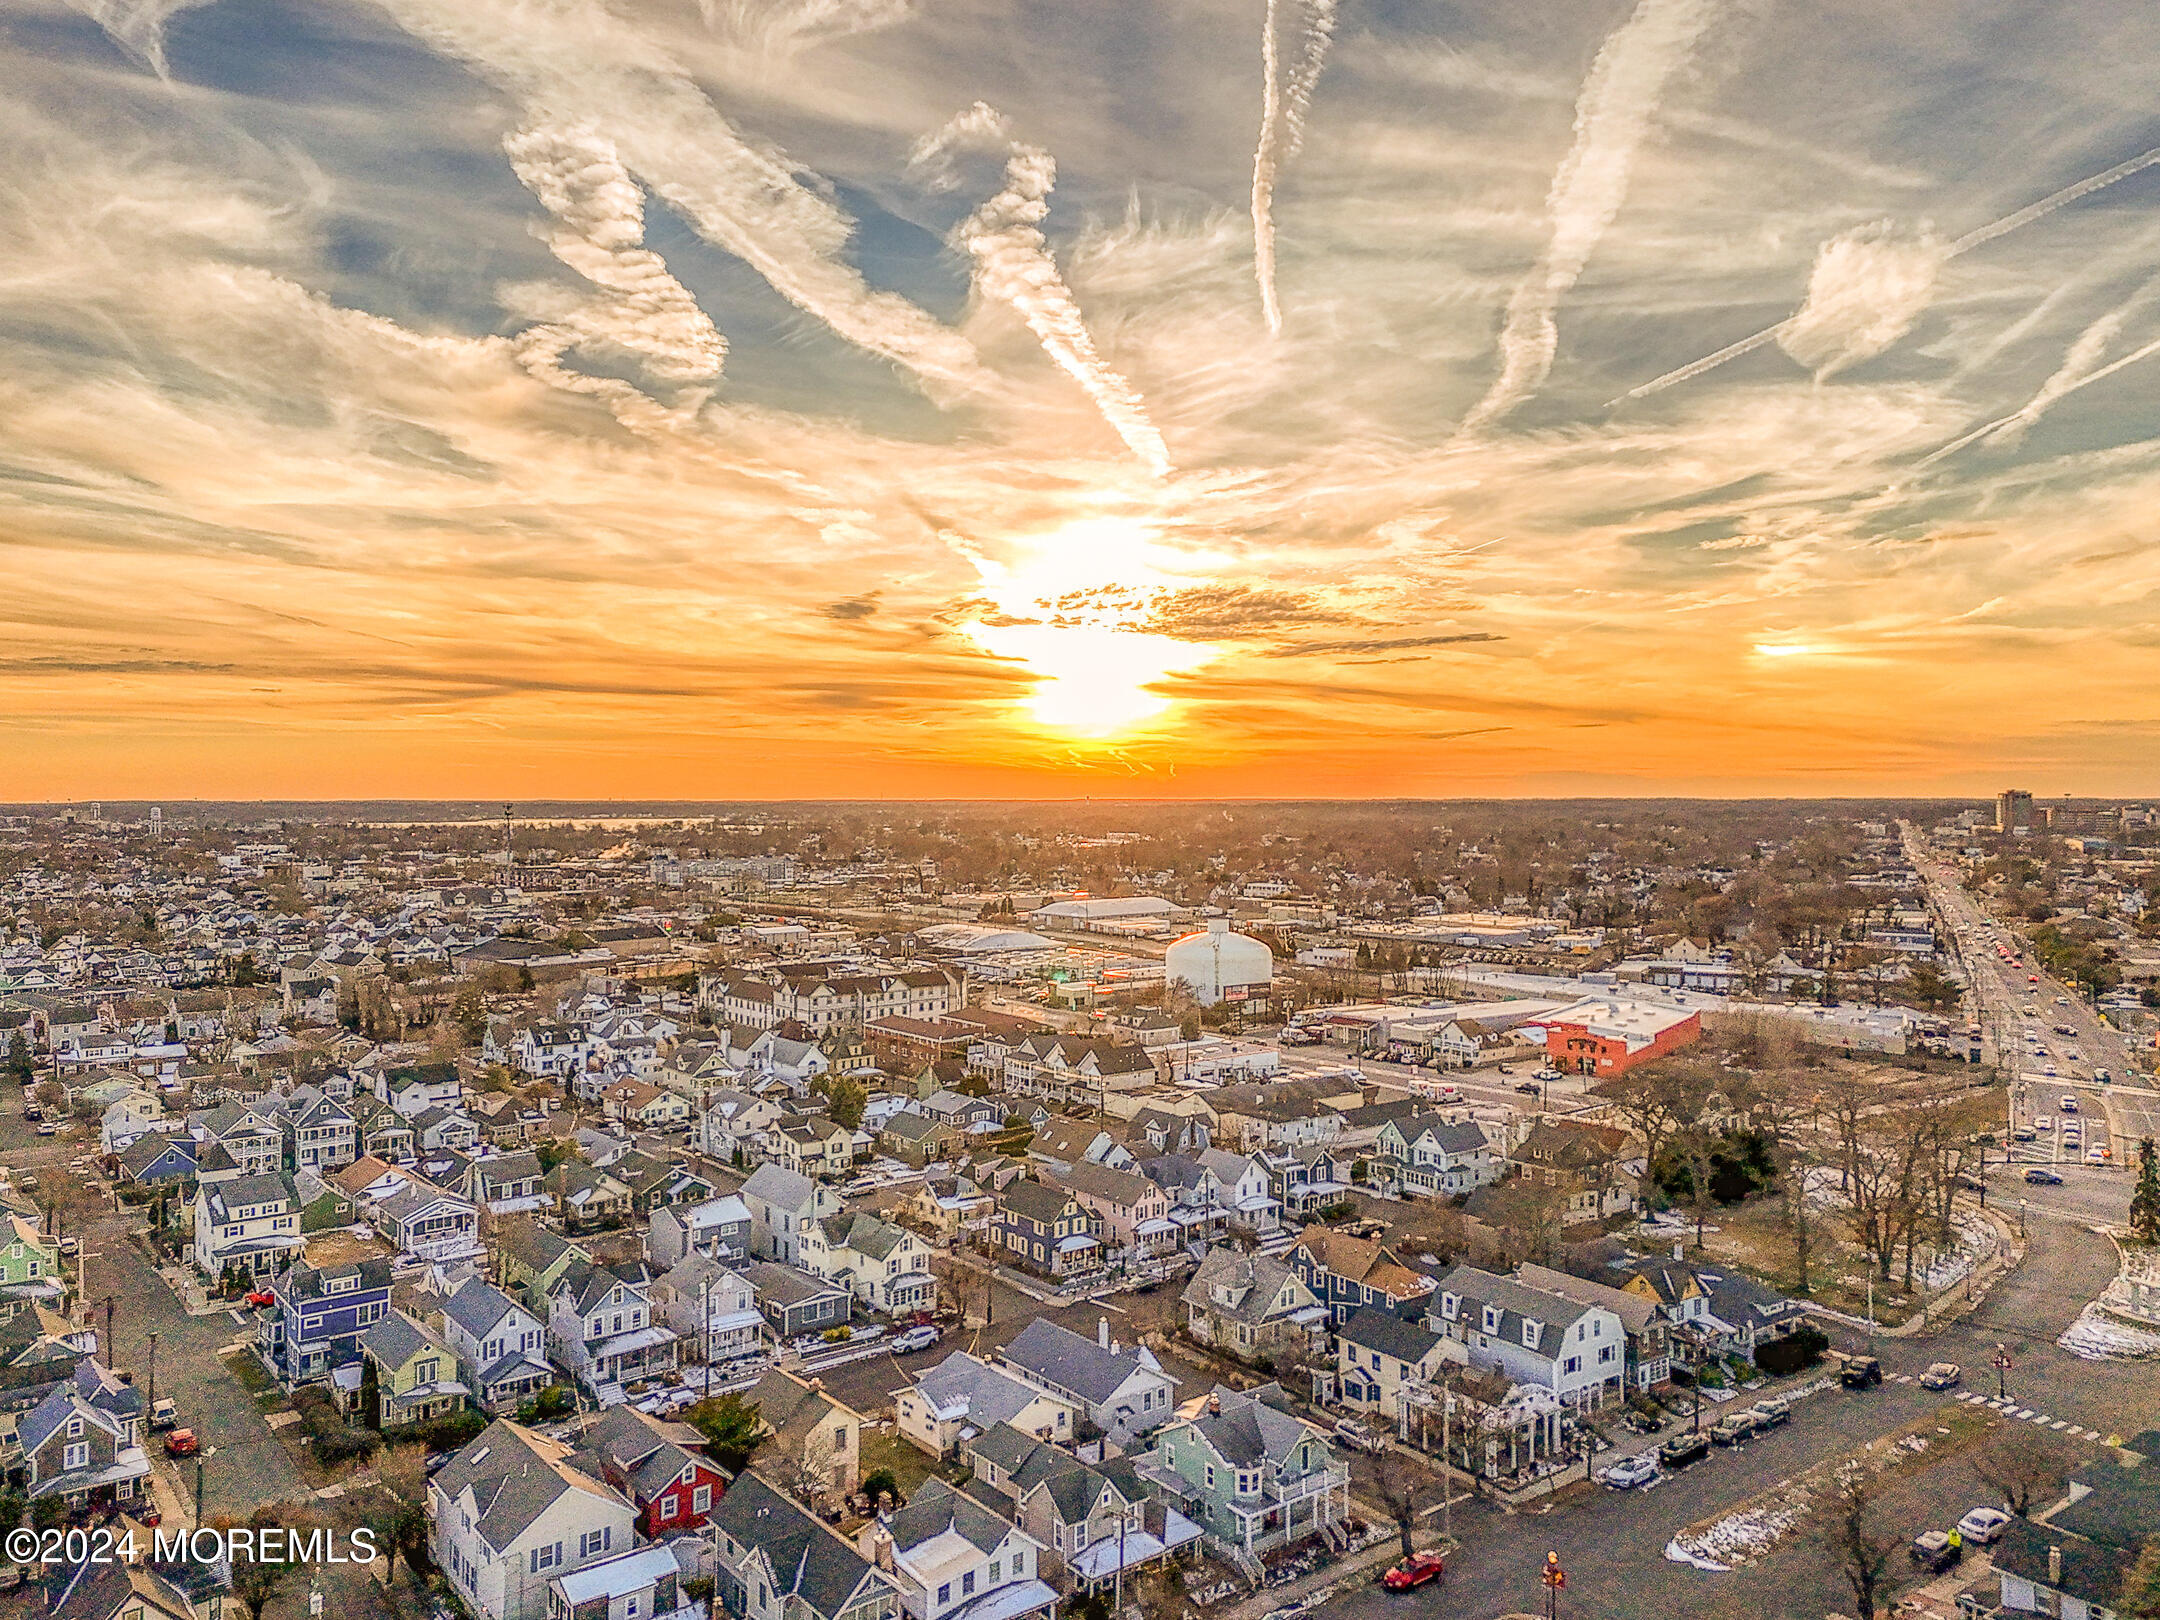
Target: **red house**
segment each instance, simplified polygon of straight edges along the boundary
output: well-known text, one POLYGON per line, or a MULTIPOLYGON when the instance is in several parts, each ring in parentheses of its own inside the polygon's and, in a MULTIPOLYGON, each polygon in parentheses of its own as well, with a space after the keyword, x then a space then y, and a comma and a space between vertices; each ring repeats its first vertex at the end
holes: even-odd
POLYGON ((661 1421, 626 1405, 612 1408, 585 1435, 585 1446, 575 1461, 629 1497, 639 1509, 637 1528, 649 1539, 703 1526, 725 1493, 731 1477, 703 1453, 704 1438, 690 1425, 661 1421))
POLYGON ((1545 1032, 1548 1061, 1559 1070, 1605 1080, 1692 1043, 1702 1035, 1699 1014, 1611 999, 1588 999, 1541 1020, 1545 1032))

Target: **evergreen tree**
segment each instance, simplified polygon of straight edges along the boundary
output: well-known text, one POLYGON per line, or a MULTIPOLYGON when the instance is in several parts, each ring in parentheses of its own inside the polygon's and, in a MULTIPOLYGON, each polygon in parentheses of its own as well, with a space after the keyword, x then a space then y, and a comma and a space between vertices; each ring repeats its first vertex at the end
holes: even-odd
POLYGON ((19 1084, 27 1086, 33 1082, 35 1073, 34 1062, 25 1032, 18 1026, 10 1037, 4 1062, 5 1073, 19 1084))
POLYGON ((2160 1156, 2156 1156, 2155 1139, 2149 1136, 2139 1142, 2139 1177, 2129 1210, 2129 1233, 2132 1241, 2144 1245, 2160 1245, 2160 1156))

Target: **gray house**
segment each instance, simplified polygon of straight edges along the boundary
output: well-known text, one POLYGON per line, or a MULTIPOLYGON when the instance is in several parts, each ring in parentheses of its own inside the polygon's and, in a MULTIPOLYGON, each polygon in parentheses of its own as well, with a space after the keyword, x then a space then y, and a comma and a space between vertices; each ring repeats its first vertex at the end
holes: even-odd
POLYGON ((1144 1345, 1120 1346, 1109 1337, 1106 1318, 1099 1326, 1098 1340, 1090 1340, 1039 1317, 998 1354, 999 1364, 1022 1380, 1078 1405, 1093 1422, 1121 1445, 1168 1422, 1173 1413, 1176 1382, 1144 1345))
POLYGON ((850 1290, 824 1281, 794 1267, 768 1261, 752 1261, 740 1271, 756 1292, 758 1309, 780 1340, 848 1324, 853 1306, 850 1290))
POLYGON ((841 1198, 835 1190, 775 1163, 762 1164, 749 1178, 740 1193, 751 1220, 750 1249, 758 1258, 793 1266, 801 1263, 802 1234, 826 1217, 841 1213, 841 1198))

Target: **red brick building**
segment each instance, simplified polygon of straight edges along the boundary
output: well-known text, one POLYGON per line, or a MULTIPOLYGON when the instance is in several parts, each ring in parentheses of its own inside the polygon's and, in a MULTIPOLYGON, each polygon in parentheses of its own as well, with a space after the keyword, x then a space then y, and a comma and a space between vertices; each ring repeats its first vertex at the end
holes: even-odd
POLYGON ((1599 1079, 1609 1078, 1682 1048, 1701 1038, 1700 1014, 1603 998, 1584 1001, 1540 1021, 1545 1031, 1548 1061, 1558 1069, 1599 1079))

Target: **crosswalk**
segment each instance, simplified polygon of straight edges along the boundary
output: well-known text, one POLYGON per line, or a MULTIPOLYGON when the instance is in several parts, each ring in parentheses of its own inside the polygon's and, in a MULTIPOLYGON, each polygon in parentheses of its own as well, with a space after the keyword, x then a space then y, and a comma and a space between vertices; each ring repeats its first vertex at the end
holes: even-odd
POLYGON ((2017 1401, 1987 1397, 1977 1392, 1964 1391, 1956 1398, 1968 1404, 1985 1406, 2015 1421, 2021 1421, 2080 1440, 2096 1440, 2101 1437, 2098 1431, 2019 1405, 2017 1401))

